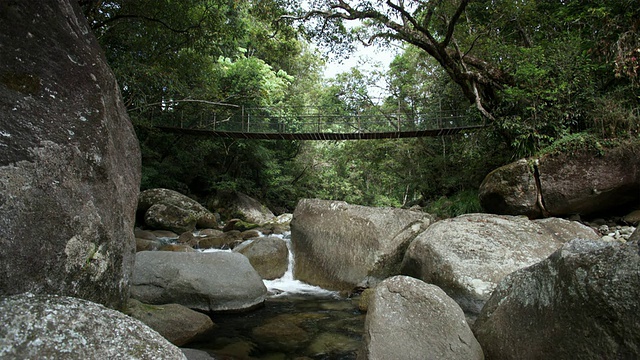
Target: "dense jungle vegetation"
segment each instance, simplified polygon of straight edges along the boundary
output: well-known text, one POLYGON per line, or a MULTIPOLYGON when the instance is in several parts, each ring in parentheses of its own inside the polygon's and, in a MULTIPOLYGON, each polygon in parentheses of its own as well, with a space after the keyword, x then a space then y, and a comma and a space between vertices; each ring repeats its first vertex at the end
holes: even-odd
POLYGON ((487 172, 514 159, 547 151, 567 151, 577 146, 598 149, 638 136, 640 92, 640 8, 635 0, 458 0, 294 1, 272 0, 80 0, 84 10, 115 73, 140 142, 143 156, 143 188, 167 187, 204 200, 216 191, 239 190, 263 201, 276 211, 292 211, 299 197, 315 197, 345 200, 355 204, 400 206, 423 205, 444 216, 479 210, 475 193, 487 172), (207 108, 222 114, 238 111, 236 106, 267 108, 283 116, 294 114, 309 106, 337 111, 413 112, 434 113, 442 111, 474 114, 489 124, 486 129, 447 137, 392 140, 303 142, 240 140, 194 137, 165 133, 153 127, 168 119, 195 122, 207 108), (322 78, 326 57, 347 57, 356 41, 402 48, 390 67, 369 71, 354 68, 331 79, 322 78), (376 99, 371 84, 384 82, 383 99, 376 99))

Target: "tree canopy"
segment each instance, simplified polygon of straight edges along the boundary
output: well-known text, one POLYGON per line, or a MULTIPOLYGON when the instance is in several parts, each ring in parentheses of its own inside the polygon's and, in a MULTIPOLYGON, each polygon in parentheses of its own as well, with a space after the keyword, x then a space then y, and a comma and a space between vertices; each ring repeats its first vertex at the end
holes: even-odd
POLYGON ((450 214, 476 209, 472 195, 488 171, 513 159, 552 149, 570 148, 572 142, 597 148, 638 136, 640 88, 640 9, 633 0, 573 1, 509 0, 346 0, 312 1, 158 0, 80 0, 84 10, 117 77, 143 152, 143 188, 168 187, 205 200, 212 193, 222 190, 239 190, 261 199, 277 209, 290 211, 300 197, 322 197, 369 205, 408 206, 414 204, 454 207, 465 202, 450 214), (446 138, 356 142, 252 141, 190 137, 160 132, 155 125, 229 120, 244 108, 285 119, 294 127, 301 113, 368 114, 470 114, 486 118, 488 129, 446 138), (348 55, 356 42, 403 49, 387 69, 365 70, 356 67, 331 79, 323 79, 323 48, 337 58, 348 55), (383 81, 383 100, 371 92, 371 85, 383 81))
POLYGON ((638 65, 640 9, 634 1, 576 1, 450 0, 428 1, 395 0, 357 1, 334 0, 312 2, 311 8, 291 18, 306 21, 310 34, 333 47, 337 39, 367 43, 397 41, 414 46, 435 63, 459 89, 462 95, 488 118, 494 120, 507 141, 524 153, 530 152, 572 131, 591 127, 593 122, 599 122, 604 133, 630 130, 630 126, 621 119, 606 118, 599 110, 605 105, 607 112, 631 119, 637 119, 638 87, 638 65), (348 29, 344 22, 356 21, 358 25, 348 29), (619 104, 613 104, 610 97, 613 93, 619 104), (335 36, 338 31, 344 36, 335 36))

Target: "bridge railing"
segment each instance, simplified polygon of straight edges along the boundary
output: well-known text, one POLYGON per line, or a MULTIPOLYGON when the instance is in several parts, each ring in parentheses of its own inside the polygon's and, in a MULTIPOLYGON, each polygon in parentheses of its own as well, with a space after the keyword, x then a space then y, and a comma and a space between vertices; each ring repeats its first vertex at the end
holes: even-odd
POLYGON ((151 115, 154 125, 177 128, 210 130, 223 132, 296 134, 303 133, 370 133, 403 132, 444 129, 451 129, 482 125, 481 117, 469 112, 400 113, 364 112, 360 113, 348 112, 334 113, 321 108, 305 109, 305 111, 283 111, 277 108, 221 108, 215 109, 198 107, 191 104, 187 106, 175 106, 170 109, 162 109, 151 115))

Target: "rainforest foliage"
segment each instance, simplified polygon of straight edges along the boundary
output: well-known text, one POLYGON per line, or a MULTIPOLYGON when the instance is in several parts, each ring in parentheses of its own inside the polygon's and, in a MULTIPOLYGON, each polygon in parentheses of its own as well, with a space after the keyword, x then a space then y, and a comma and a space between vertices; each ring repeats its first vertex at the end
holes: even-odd
POLYGON ((476 210, 475 189, 489 171, 511 160, 575 143, 602 146, 638 136, 640 93, 640 10, 635 0, 563 1, 519 0, 379 0, 375 1, 189 0, 80 0, 84 10, 118 80, 143 150, 143 188, 168 187, 203 200, 219 190, 238 190, 258 198, 277 210, 291 211, 301 196, 345 200, 355 204, 400 206, 427 205, 447 216, 476 210), (223 122, 245 110, 258 108, 295 126, 295 116, 309 109, 328 113, 429 114, 473 114, 489 125, 485 129, 446 137, 359 141, 261 141, 193 137, 159 131, 157 125, 223 122), (401 49, 389 67, 370 70, 354 68, 328 80, 323 77, 326 57, 345 58, 358 42, 401 49))

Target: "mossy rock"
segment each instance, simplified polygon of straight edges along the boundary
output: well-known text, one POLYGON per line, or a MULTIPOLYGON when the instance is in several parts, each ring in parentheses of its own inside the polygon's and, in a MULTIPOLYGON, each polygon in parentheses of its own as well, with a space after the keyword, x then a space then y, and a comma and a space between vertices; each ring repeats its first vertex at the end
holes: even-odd
POLYGON ((241 221, 237 221, 234 225, 234 230, 237 230, 242 232, 245 231, 254 229, 259 227, 259 225, 257 224, 247 222, 240 220, 241 221))

